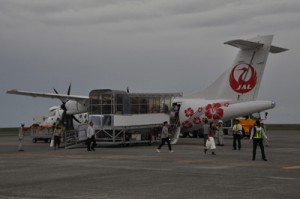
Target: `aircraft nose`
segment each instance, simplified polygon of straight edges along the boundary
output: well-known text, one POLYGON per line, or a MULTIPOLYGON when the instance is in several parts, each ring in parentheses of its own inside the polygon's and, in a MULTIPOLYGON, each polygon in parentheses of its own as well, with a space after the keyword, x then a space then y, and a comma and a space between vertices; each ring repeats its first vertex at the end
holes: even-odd
POLYGON ((276 105, 276 102, 274 101, 271 102, 271 106, 273 109, 276 105))

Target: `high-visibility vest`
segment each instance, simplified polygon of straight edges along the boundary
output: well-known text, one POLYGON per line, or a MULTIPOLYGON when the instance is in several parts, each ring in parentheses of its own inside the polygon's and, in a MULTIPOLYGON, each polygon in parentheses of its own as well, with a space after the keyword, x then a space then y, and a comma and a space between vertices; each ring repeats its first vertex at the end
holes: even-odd
POLYGON ((262 139, 262 127, 259 127, 255 126, 255 128, 254 137, 252 138, 257 139, 262 139))
POLYGON ((242 125, 240 124, 235 124, 232 129, 234 135, 235 134, 241 134, 242 132, 242 125))

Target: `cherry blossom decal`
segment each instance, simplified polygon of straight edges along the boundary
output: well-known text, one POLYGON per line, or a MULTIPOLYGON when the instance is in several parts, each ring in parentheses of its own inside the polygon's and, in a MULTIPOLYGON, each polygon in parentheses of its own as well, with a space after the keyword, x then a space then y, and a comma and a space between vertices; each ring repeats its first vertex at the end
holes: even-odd
POLYGON ((183 112, 185 112, 185 116, 188 117, 189 117, 193 116, 194 112, 194 110, 193 109, 189 107, 190 108, 188 108, 183 112))
POLYGON ((203 108, 201 107, 200 108, 199 106, 198 111, 200 114, 203 110, 203 108))
POLYGON ((192 127, 192 123, 189 121, 184 121, 186 122, 182 122, 182 126, 185 128, 189 128, 192 127))
POLYGON ((201 121, 200 117, 197 117, 193 118, 194 125, 195 124, 200 124, 201 122, 201 121))
POLYGON ((223 117, 224 112, 222 108, 221 109, 221 105, 220 103, 216 103, 214 104, 208 104, 206 108, 204 109, 206 110, 205 115, 208 119, 212 119, 216 120, 221 118, 222 117, 223 117))

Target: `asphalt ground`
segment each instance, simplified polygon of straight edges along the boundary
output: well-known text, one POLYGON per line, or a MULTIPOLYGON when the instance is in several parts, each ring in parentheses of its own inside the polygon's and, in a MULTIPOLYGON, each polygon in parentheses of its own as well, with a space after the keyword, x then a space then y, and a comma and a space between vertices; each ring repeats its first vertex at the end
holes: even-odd
POLYGON ((242 139, 242 150, 232 150, 232 137, 226 137, 224 147, 217 147, 215 156, 209 153, 205 155, 203 151, 203 139, 195 138, 183 138, 173 147, 174 153, 169 153, 166 145, 162 147, 161 153, 156 152, 157 145, 150 146, 104 147, 97 148, 95 152, 89 152, 84 148, 54 150, 47 144, 42 142, 32 143, 29 136, 25 137, 24 146, 24 152, 17 152, 17 138, 13 136, 0 136, 0 198, 11 199, 55 198, 78 199, 110 198, 114 199, 157 198, 223 198, 260 198, 269 199, 280 198, 293 199, 300 199, 300 131, 274 131, 268 133, 270 140, 270 146, 265 148, 268 161, 261 161, 260 149, 258 148, 256 161, 252 161, 252 146, 247 139, 242 139))

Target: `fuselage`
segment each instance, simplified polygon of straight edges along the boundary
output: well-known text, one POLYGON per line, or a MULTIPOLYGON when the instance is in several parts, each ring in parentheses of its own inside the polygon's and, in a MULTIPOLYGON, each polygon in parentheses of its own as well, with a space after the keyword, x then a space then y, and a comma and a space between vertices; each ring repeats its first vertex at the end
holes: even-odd
POLYGON ((222 120, 227 121, 225 120, 233 119, 237 117, 250 114, 255 112, 259 112, 270 109, 275 107, 275 101, 236 101, 220 99, 220 100, 191 99, 178 98, 172 103, 176 103, 180 105, 179 114, 180 125, 183 129, 196 130, 201 128, 205 120, 209 122, 217 122, 218 120, 222 120))

